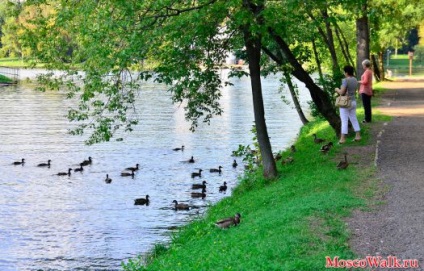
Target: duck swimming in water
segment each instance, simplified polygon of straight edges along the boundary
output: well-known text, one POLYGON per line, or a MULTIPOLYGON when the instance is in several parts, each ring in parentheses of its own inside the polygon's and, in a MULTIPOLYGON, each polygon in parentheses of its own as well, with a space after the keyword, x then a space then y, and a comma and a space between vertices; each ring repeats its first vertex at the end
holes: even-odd
POLYGON ((83 165, 83 163, 80 163, 80 167, 75 169, 74 168, 74 172, 82 172, 84 170, 83 165))
POLYGON ((192 185, 192 189, 206 189, 206 186, 207 182, 205 181, 203 181, 202 184, 194 184, 192 185))
POLYGON ((92 163, 92 158, 90 157, 88 157, 88 160, 84 160, 80 165, 82 164, 82 166, 85 166, 93 164, 92 163))
POLYGON ((172 202, 175 203, 175 210, 189 210, 190 208, 191 207, 187 204, 179 203, 175 200, 172 202))
POLYGON ((211 168, 210 170, 211 174, 213 172, 222 173, 222 170, 220 170, 224 167, 220 166, 219 165, 218 169, 214 168, 211 168))
POLYGON ((41 163, 36 166, 38 167, 50 167, 51 163, 51 160, 48 160, 47 163, 41 163))
POLYGON ((135 205, 149 205, 150 200, 149 199, 149 195, 145 195, 147 196, 145 198, 141 198, 135 199, 134 204, 135 205))
POLYGON ((181 148, 174 148, 173 151, 184 151, 184 146, 183 144, 181 148))
POLYGON ((130 176, 134 177, 135 176, 134 171, 133 169, 130 174, 130 172, 123 172, 122 171, 121 176, 126 177, 130 176))
POLYGON ((202 168, 201 170, 200 168, 198 173, 196 172, 191 173, 191 177, 193 178, 197 177, 201 177, 202 168))
POLYGON ((110 184, 112 181, 112 179, 108 177, 110 176, 107 174, 106 173, 105 183, 110 184))
POLYGON ((191 195, 192 198, 200 198, 204 199, 206 196, 206 190, 204 187, 201 192, 192 192, 191 195))
POLYGON ((134 167, 129 167, 124 170, 137 171, 139 170, 139 164, 135 164, 137 165, 134 167))
POLYGON ((24 165, 25 161, 26 160, 22 158, 22 160, 20 161, 16 161, 11 164, 15 165, 24 165))
POLYGON ((60 172, 56 174, 59 176, 70 176, 71 174, 72 169, 70 168, 69 167, 68 172, 60 172))
POLYGON ((219 187, 219 192, 226 192, 227 188, 227 183, 224 181, 223 185, 219 187))

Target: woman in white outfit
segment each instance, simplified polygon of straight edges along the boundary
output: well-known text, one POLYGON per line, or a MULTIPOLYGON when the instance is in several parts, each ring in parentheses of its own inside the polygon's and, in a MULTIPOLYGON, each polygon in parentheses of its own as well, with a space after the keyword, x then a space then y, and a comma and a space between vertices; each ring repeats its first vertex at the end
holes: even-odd
POLYGON ((340 145, 346 142, 346 136, 348 133, 348 121, 350 120, 352 124, 354 130, 356 134, 354 140, 355 141, 359 141, 361 138, 360 131, 360 127, 357 118, 356 113, 356 109, 357 105, 355 97, 356 91, 358 87, 358 83, 357 79, 353 76, 354 72, 354 68, 351 66, 345 66, 344 69, 345 77, 347 77, 342 80, 342 84, 340 88, 336 88, 335 91, 340 95, 345 95, 345 94, 349 96, 351 100, 351 106, 348 108, 340 108, 341 128, 341 136, 339 141, 340 145))

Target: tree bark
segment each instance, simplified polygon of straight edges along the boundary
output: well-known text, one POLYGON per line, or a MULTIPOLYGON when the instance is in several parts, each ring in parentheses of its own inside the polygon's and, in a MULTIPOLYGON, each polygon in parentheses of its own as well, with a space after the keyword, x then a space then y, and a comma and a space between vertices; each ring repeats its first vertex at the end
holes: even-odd
POLYGON ((312 41, 312 46, 314 54, 315 61, 317 65, 318 75, 319 73, 320 80, 324 80, 324 77, 322 69, 321 61, 320 61, 316 45, 314 38, 312 41))
MULTIPOLYGON (((249 25, 245 25, 243 30, 245 47, 246 47, 247 56, 248 60, 253 100, 254 115, 257 135, 258 142, 262 159, 263 171, 263 176, 267 179, 271 179, 277 177, 277 170, 275 160, 273 156, 272 150, 266 124, 260 73, 261 43, 261 35, 258 34, 252 35, 249 25)), ((259 4, 254 4, 249 0, 244 0, 243 4, 244 7, 256 17, 264 8, 262 0, 259 4)), ((260 24, 260 17, 259 19, 258 18, 260 24)))
POLYGON ((341 122, 339 117, 336 112, 331 100, 327 93, 322 90, 313 80, 307 72, 306 72, 293 54, 288 45, 279 35, 275 34, 275 32, 272 28, 268 28, 269 32, 281 50, 284 54, 285 58, 290 64, 293 68, 292 75, 305 84, 309 91, 312 99, 316 106, 318 110, 322 115, 329 123, 335 132, 338 137, 340 133, 341 122))
MULTIPOLYGON (((292 99, 300 119, 304 125, 308 123, 309 122, 305 116, 299 102, 298 97, 296 93, 290 76, 290 72, 286 71, 283 67, 283 74, 287 83, 292 99)), ((283 57, 279 51, 277 52, 278 56, 270 51, 268 48, 262 46, 262 50, 274 61, 275 61, 278 65, 283 66, 287 63, 286 62, 283 57)))
POLYGON ((340 46, 341 49, 345 59, 346 63, 355 67, 355 64, 349 52, 349 46, 345 36, 337 23, 338 22, 334 22, 335 33, 338 39, 340 46))
POLYGON ((382 81, 382 79, 380 71, 380 66, 378 64, 378 60, 377 62, 376 58, 374 54, 370 57, 372 58, 373 68, 373 72, 374 76, 378 82, 381 81, 382 81))
POLYGON ((365 2, 361 6, 361 13, 360 17, 356 21, 357 46, 357 62, 356 66, 357 76, 359 77, 363 74, 364 70, 362 66, 362 62, 366 59, 370 59, 370 51, 369 40, 370 42, 369 33, 369 27, 367 13, 367 1, 363 1, 365 2))
POLYGON ((288 72, 284 71, 284 76, 288 86, 296 110, 298 114, 301 121, 302 121, 303 125, 305 125, 309 122, 305 116, 299 102, 297 95, 295 91, 294 86, 292 82, 290 74, 288 72))
POLYGON ((322 15, 325 20, 325 24, 329 50, 331 55, 333 67, 333 74, 335 74, 339 73, 340 68, 339 67, 337 55, 334 43, 334 39, 333 34, 331 27, 331 23, 330 23, 328 14, 327 9, 326 9, 322 11, 322 15))

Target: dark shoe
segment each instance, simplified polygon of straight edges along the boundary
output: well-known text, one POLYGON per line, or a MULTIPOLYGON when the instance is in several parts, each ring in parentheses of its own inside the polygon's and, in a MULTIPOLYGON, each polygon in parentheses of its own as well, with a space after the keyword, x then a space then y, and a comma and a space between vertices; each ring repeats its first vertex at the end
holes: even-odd
POLYGON ((363 119, 362 123, 370 123, 368 121, 364 120, 363 119))

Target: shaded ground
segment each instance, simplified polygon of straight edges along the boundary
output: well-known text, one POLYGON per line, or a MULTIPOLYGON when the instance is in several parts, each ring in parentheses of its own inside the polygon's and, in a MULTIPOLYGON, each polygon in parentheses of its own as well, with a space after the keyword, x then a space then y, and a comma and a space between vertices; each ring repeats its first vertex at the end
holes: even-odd
POLYGON ((375 143, 369 147, 358 147, 349 149, 349 153, 354 152, 363 159, 358 163, 370 163, 375 162, 377 166, 377 177, 382 181, 379 185, 381 194, 377 196, 377 201, 381 200, 384 204, 374 206, 371 211, 357 211, 347 222, 352 233, 351 246, 354 251, 361 256, 381 256, 385 258, 389 256, 394 256, 401 260, 410 259, 417 259, 419 263, 419 268, 373 268, 373 270, 424 270, 424 117, 424 81, 417 81, 385 83, 384 88, 391 89, 383 95, 382 104, 376 109, 385 114, 393 116, 393 120, 386 125, 373 123, 371 129, 375 143))

